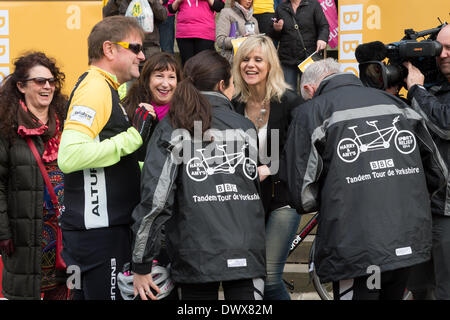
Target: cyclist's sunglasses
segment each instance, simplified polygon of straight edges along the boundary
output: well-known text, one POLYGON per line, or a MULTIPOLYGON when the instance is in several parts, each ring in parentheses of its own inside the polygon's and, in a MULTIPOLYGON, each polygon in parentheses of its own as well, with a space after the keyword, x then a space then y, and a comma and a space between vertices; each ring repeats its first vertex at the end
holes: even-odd
POLYGON ((121 46, 126 49, 128 49, 137 55, 138 54, 143 50, 143 46, 140 44, 124 42, 111 42, 113 43, 121 46))
POLYGON ((51 87, 55 87, 57 79, 56 81, 56 79, 52 77, 52 78, 37 77, 35 78, 25 79, 24 82, 31 81, 33 81, 36 85, 44 87, 47 82, 48 82, 51 87))

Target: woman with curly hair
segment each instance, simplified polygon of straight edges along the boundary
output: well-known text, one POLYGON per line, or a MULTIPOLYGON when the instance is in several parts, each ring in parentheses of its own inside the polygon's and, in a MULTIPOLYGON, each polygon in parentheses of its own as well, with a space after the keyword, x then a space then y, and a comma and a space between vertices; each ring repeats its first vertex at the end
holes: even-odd
POLYGON ((41 52, 32 52, 16 59, 14 72, 5 78, 0 87, 0 172, 0 249, 4 265, 2 287, 2 293, 8 299, 40 299, 43 292, 45 299, 67 299, 67 290, 65 282, 65 270, 57 270, 55 266, 56 254, 57 217, 47 188, 36 160, 26 140, 30 137, 41 157, 59 202, 63 204, 63 192, 64 186, 63 175, 57 165, 57 157, 67 98, 61 91, 65 76, 56 65, 54 61, 41 52))

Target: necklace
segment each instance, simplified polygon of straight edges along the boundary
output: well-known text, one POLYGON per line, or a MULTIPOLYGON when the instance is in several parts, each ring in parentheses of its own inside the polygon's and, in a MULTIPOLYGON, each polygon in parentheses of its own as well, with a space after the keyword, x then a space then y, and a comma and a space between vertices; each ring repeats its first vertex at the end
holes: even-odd
POLYGON ((264 124, 266 119, 268 102, 267 102, 265 98, 262 103, 260 108, 259 113, 255 118, 255 125, 258 131, 264 124))

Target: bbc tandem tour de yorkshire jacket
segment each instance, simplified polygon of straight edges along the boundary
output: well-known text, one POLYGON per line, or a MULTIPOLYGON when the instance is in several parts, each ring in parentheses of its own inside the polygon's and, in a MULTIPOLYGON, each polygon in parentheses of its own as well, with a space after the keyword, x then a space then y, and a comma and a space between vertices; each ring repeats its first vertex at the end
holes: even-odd
POLYGON ((259 185, 256 164, 256 154, 252 157, 250 148, 256 148, 256 132, 251 122, 232 110, 231 102, 222 94, 215 92, 203 92, 212 105, 212 124, 214 141, 192 141, 190 135, 185 135, 182 143, 178 143, 181 137, 173 128, 167 116, 159 123, 150 140, 142 174, 141 201, 132 214, 133 223, 132 227, 135 238, 133 247, 132 270, 140 274, 150 273, 153 259, 160 253, 162 230, 164 224, 167 252, 171 261, 171 275, 174 281, 182 283, 199 283, 257 278, 265 276, 265 252, 264 211, 259 193, 259 185), (254 136, 248 134, 248 130, 253 131, 254 136))
POLYGON ((430 258, 431 236, 430 196, 445 185, 447 170, 426 127, 422 117, 397 97, 380 90, 365 87, 355 75, 347 73, 338 73, 325 78, 321 83, 313 99, 296 108, 286 143, 286 171, 283 176, 287 181, 293 202, 298 213, 319 211, 319 219, 315 258, 318 275, 323 282, 336 281, 370 275, 368 266, 378 266, 382 272, 410 266, 426 261, 430 258))

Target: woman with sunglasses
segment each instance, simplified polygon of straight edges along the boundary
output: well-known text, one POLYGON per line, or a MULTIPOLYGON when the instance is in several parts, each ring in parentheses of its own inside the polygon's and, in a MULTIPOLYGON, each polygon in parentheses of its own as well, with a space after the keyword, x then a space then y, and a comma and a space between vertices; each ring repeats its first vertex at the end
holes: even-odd
POLYGON ((165 227, 165 242, 172 267, 171 276, 177 285, 180 299, 218 300, 219 284, 223 286, 225 299, 242 300, 258 300, 262 298, 265 253, 264 242, 264 212, 258 193, 258 181, 256 163, 252 158, 256 157, 256 137, 249 134, 253 127, 251 122, 233 111, 230 100, 234 91, 233 79, 229 62, 214 50, 205 50, 188 60, 184 68, 184 78, 177 86, 168 115, 157 126, 150 141, 142 173, 141 202, 132 213, 134 238, 133 263, 135 293, 143 299, 155 299, 160 290, 151 279, 152 262, 162 247, 162 227, 165 227))
POLYGON ((144 161, 146 147, 145 143, 150 137, 157 123, 163 119, 169 110, 170 104, 178 82, 181 81, 181 68, 178 62, 172 54, 161 52, 150 57, 145 63, 138 81, 134 81, 127 94, 122 101, 126 110, 129 119, 136 123, 137 118, 142 119, 141 124, 145 121, 152 121, 151 127, 142 147, 139 151, 140 160, 144 161))
POLYGON ((8 299, 41 299, 41 293, 45 294, 43 299, 56 300, 67 299, 67 294, 65 270, 55 269, 57 223, 57 217, 41 172, 26 139, 30 137, 40 155, 53 187, 59 203, 63 204, 64 179, 57 163, 58 150, 64 118, 66 99, 61 90, 65 76, 56 65, 54 61, 41 52, 35 52, 19 57, 15 62, 15 71, 5 78, 0 88, 0 174, 0 248, 4 265, 3 274, 3 294, 8 299))

